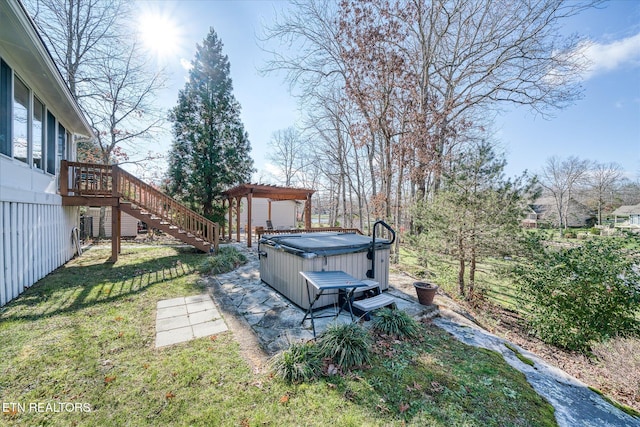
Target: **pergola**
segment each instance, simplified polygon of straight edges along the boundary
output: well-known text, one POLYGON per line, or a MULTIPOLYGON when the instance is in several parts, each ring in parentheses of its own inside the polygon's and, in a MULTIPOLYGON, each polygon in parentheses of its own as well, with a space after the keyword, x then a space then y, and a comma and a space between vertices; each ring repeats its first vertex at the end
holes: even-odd
POLYGON ((311 228, 311 197, 316 190, 276 186, 275 185, 257 184, 242 184, 223 193, 225 200, 229 201, 228 213, 229 221, 228 237, 231 241, 231 229, 233 208, 235 200, 236 212, 236 228, 237 240, 240 241, 240 205, 242 198, 247 197, 247 246, 252 247, 251 233, 252 227, 251 221, 252 211, 252 198, 269 198, 268 219, 271 220, 271 201, 294 200, 305 200, 304 212, 305 228, 311 228))

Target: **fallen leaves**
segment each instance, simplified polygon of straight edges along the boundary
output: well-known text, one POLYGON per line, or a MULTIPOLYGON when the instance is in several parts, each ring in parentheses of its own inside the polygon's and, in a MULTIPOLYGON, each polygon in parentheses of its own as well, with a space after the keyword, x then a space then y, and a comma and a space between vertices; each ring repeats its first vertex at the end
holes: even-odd
POLYGON ((114 381, 115 381, 116 377, 117 376, 106 376, 104 379, 104 381, 105 385, 109 384, 114 381))
POLYGON ((279 401, 282 404, 286 404, 288 403, 290 398, 288 394, 286 394, 282 396, 279 401))

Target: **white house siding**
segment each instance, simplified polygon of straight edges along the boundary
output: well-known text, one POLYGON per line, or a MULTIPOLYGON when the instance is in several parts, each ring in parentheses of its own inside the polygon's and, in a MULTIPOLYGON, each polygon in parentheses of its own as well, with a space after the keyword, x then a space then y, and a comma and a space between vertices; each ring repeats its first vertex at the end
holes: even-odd
POLYGON ((0 306, 4 305, 45 276, 73 257, 75 253, 75 247, 72 238, 72 229, 78 226, 79 211, 77 207, 65 207, 58 205, 51 205, 1 201, 0 206, 0 306))
POLYGON ((79 207, 62 207, 62 197, 57 193, 60 159, 74 160, 76 156, 76 144, 73 135, 92 136, 91 128, 77 105, 37 31, 20 2, 16 0, 0 0, 0 102, 3 125, 0 129, 0 137, 4 138, 5 144, 0 144, 0 306, 4 305, 40 279, 62 265, 75 254, 71 230, 79 225, 79 207), (16 134, 16 101, 14 95, 17 80, 26 88, 26 134, 16 134), (39 108, 43 108, 40 123, 42 138, 40 148, 34 140, 34 129, 38 129, 35 116, 36 100, 39 108), (8 146, 5 141, 13 141, 8 146))
MULTIPOLYGON (((121 237, 133 237, 137 236, 137 232, 138 220, 134 217, 122 211, 121 216, 121 237)), ((93 217, 92 224, 92 237, 98 237, 99 233, 100 208, 89 208, 87 211, 87 216, 93 217)), ((108 206, 105 210, 105 237, 110 238, 111 236, 112 225, 111 220, 111 208, 108 206)))

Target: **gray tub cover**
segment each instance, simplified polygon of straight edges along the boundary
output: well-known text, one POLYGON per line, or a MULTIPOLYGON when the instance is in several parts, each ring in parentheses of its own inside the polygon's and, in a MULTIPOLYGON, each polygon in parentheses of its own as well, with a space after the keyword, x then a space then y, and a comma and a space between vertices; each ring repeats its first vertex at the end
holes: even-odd
MULTIPOLYGON (((263 235, 259 242, 259 245, 263 244, 306 258, 312 258, 318 256, 329 256, 350 253, 365 252, 371 247, 372 239, 373 238, 353 233, 327 232, 317 232, 313 233, 284 234, 278 235, 263 235)), ((390 244, 389 240, 376 238, 376 249, 387 248, 390 244)))

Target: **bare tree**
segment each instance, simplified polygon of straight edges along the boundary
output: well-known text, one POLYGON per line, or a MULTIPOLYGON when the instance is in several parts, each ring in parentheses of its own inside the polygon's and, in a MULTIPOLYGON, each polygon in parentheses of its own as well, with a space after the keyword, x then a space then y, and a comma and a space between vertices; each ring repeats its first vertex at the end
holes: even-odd
POLYGON ((594 163, 592 167, 586 174, 586 183, 590 197, 595 203, 597 211, 598 225, 602 225, 602 214, 603 208, 606 204, 607 195, 612 195, 618 185, 622 183, 623 178, 623 171, 621 166, 616 163, 594 163))
POLYGON ((285 186, 290 186, 294 184, 296 176, 306 167, 308 160, 308 141, 302 136, 301 132, 294 127, 288 127, 288 128, 276 131, 272 135, 269 145, 271 150, 267 156, 273 165, 277 167, 285 186))
MULTIPOLYGON (((155 95, 164 85, 164 78, 160 72, 149 74, 150 66, 144 60, 135 42, 132 46, 112 46, 108 53, 95 68, 96 75, 92 80, 93 95, 85 103, 100 149, 102 163, 107 164, 115 162, 121 164, 131 162, 131 154, 140 156, 135 150, 139 149, 141 141, 151 138, 156 132, 160 131, 164 118, 161 110, 154 106, 155 95)), ((150 152, 141 156, 145 160, 155 156, 150 152)))
POLYGON ((84 141, 79 147, 79 156, 100 161, 106 164, 119 160, 130 162, 141 162, 158 157, 142 148, 144 140, 158 128, 163 119, 156 109, 152 107, 155 94, 163 85, 163 72, 154 71, 152 65, 145 62, 145 56, 137 44, 136 37, 125 36, 124 20, 131 15, 126 0, 28 0, 27 4, 47 43, 62 71, 73 94, 92 124, 97 137, 97 145, 84 141))
POLYGON ((406 203, 402 182, 409 177, 414 183, 410 193, 414 198, 425 198, 439 189, 441 175, 453 164, 460 145, 469 139, 466 135, 482 131, 500 109, 510 105, 524 105, 543 115, 567 105, 580 96, 579 78, 583 61, 579 61, 579 37, 561 37, 559 29, 564 19, 598 3, 598 0, 544 0, 504 2, 465 0, 373 0, 362 2, 294 1, 288 11, 267 30, 265 42, 277 41, 287 49, 273 52, 273 58, 265 67, 265 71, 284 70, 294 92, 304 99, 303 106, 315 108, 327 99, 327 92, 338 90, 348 99, 352 115, 350 136, 366 151, 366 171, 372 183, 368 201, 388 219, 393 214, 399 219, 402 215, 398 207, 406 203))
POLYGON ((62 67, 62 71, 73 95, 79 100, 90 93, 84 85, 88 84, 95 75, 94 71, 105 54, 104 47, 117 40, 119 27, 117 24, 119 17, 126 13, 124 0, 26 0, 25 4, 29 9, 51 51, 57 62, 62 67))
POLYGON ((568 226, 568 218, 571 201, 577 186, 586 175, 589 168, 589 162, 572 156, 564 160, 554 157, 548 158, 542 169, 540 176, 540 184, 554 197, 558 219, 558 223, 561 237, 568 226))

